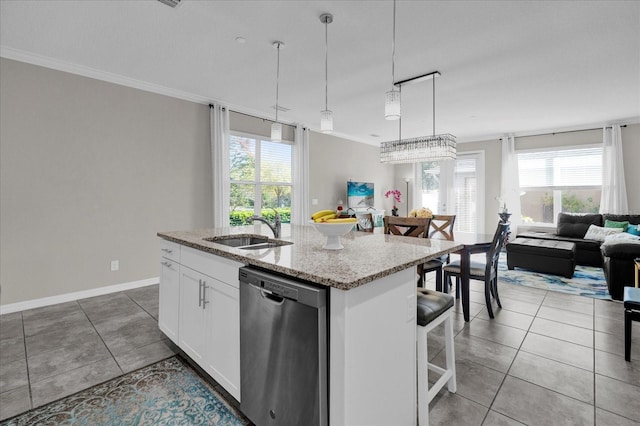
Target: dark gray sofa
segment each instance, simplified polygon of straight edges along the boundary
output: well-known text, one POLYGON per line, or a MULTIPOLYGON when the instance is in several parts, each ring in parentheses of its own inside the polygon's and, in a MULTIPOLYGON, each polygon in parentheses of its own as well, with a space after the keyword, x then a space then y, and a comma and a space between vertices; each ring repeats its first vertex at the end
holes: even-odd
POLYGON ((576 244, 576 256, 575 260, 577 265, 592 266, 602 267, 603 264, 600 250, 601 242, 593 240, 585 240, 584 236, 591 224, 602 227, 604 223, 603 215, 599 214, 590 214, 578 215, 563 213, 559 213, 556 233, 527 232, 516 235, 520 237, 549 240, 572 242, 576 244))
POLYGON ((583 238, 591 224, 602 227, 606 220, 621 222, 627 221, 631 224, 640 224, 640 215, 585 214, 579 215, 560 213, 558 217, 558 225, 555 233, 526 232, 518 235, 520 237, 572 242, 576 244, 576 265, 603 267, 604 273, 609 291, 613 299, 622 301, 624 286, 633 286, 635 281, 633 259, 640 257, 640 243, 633 241, 618 241, 604 242, 592 240, 587 240, 583 238))

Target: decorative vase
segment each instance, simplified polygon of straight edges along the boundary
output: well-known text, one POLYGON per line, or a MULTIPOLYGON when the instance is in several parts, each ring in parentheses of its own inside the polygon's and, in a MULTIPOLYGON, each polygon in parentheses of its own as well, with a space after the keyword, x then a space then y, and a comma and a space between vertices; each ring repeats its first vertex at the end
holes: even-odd
POLYGON ((502 222, 504 223, 508 222, 511 215, 511 213, 506 212, 508 211, 504 211, 499 213, 499 216, 502 222))
POLYGON ((392 216, 398 216, 398 209, 395 205, 392 209, 392 216))

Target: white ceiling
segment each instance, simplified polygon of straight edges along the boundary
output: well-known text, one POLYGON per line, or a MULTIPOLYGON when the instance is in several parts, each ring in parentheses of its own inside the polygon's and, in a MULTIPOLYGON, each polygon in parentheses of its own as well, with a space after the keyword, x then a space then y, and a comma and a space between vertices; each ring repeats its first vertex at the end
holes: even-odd
MULTIPOLYGON (((334 14, 334 22, 329 25, 329 106, 334 112, 335 134, 375 145, 398 136, 398 122, 384 120, 384 93, 391 88, 392 1, 219 1, 185 0, 175 9, 154 0, 124 1, 0 0, 0 55, 71 71, 202 102, 219 101, 238 111, 274 118, 276 54, 271 42, 279 39, 286 44, 281 53, 280 105, 291 110, 280 114, 281 121, 303 123, 317 130, 320 110, 324 109, 324 26, 318 19, 324 11, 334 14), (236 43, 236 36, 246 38, 245 44, 236 43)), ((510 132, 519 135, 591 127, 613 122, 638 122, 640 115, 640 1, 408 1, 397 2, 395 78, 401 80, 437 70, 443 75, 436 80, 436 133, 454 133, 460 141, 490 139, 510 132)), ((424 136, 432 133, 432 82, 403 86, 402 137, 424 136)))

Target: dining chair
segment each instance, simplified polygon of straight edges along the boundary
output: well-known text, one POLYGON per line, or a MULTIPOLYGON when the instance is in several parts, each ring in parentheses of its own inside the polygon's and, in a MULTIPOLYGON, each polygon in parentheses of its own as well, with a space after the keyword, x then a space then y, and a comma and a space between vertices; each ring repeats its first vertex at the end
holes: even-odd
MULTIPOLYGON (((438 237, 436 238, 452 241, 453 239, 453 228, 455 221, 456 215, 433 215, 430 222, 430 226, 428 236, 429 238, 438 237)), ((450 254, 447 254, 429 261, 423 264, 422 271, 421 281, 424 285, 426 281, 426 273, 436 271, 436 290, 443 291, 443 265, 450 263, 450 254)), ((459 292, 456 292, 456 298, 459 298, 459 292)))
MULTIPOLYGON (((499 222, 489 250, 486 255, 486 259, 484 262, 471 260, 469 268, 469 278, 477 280, 484 281, 485 300, 490 318, 494 318, 491 302, 491 296, 495 298, 497 304, 501 309, 501 304, 498 293, 498 261, 500 252, 504 244, 504 239, 510 223, 499 222)), ((445 285, 445 290, 449 290, 449 285, 452 276, 456 278, 456 283, 457 293, 460 293, 460 286, 461 264, 459 260, 456 260, 443 267, 445 285)), ((462 289, 462 293, 465 294, 465 289, 462 289)))
MULTIPOLYGON (((389 234, 422 238, 427 238, 431 218, 402 217, 398 216, 385 216, 383 220, 384 230, 384 234, 389 234)), ((423 264, 418 264, 417 269, 418 278, 417 285, 419 287, 424 287, 424 279, 423 264)))
POLYGON ((370 232, 370 233, 374 232, 374 226, 373 217, 372 213, 354 213, 357 220, 357 231, 370 232))

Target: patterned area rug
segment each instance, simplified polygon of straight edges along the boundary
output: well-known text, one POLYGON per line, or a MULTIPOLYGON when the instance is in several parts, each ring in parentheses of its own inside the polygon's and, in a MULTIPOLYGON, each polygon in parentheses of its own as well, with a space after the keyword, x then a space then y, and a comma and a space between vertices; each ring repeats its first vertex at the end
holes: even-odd
POLYGON ((217 425, 232 426, 249 424, 238 412, 224 402, 222 398, 211 386, 177 357, 173 357, 80 392, 76 394, 35 409, 1 423, 1 425, 169 425, 217 425))
POLYGON ((530 287, 576 295, 586 296, 601 299, 611 299, 602 268, 583 266, 576 266, 574 276, 570 279, 560 276, 529 271, 524 269, 517 268, 513 270, 508 270, 506 263, 506 254, 502 253, 499 260, 499 266, 498 275, 500 283, 530 287))

